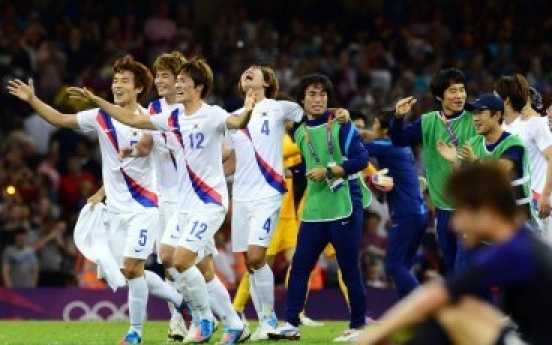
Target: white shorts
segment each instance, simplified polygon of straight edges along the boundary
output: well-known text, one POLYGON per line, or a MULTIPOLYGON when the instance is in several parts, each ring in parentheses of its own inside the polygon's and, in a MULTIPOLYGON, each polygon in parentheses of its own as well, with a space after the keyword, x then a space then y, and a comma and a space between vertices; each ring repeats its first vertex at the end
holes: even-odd
MULTIPOLYGON (((159 230, 157 236, 156 245, 157 253, 159 253, 161 244, 170 246, 175 248, 178 244, 178 241, 180 237, 179 228, 177 227, 178 215, 178 202, 168 201, 161 201, 159 211, 160 215, 159 230)), ((158 257, 159 260, 159 254, 158 257)))
POLYGON ((282 203, 282 195, 278 195, 254 201, 233 201, 231 235, 233 252, 247 252, 249 245, 268 247, 273 236, 282 203))
POLYGON ((159 222, 159 212, 157 208, 146 208, 134 213, 118 213, 108 212, 109 220, 108 232, 110 249, 120 268, 123 268, 123 264, 124 258, 132 258, 146 260, 148 256, 152 253, 159 222))
POLYGON ((178 245, 198 254, 196 263, 198 263, 206 257, 210 255, 216 255, 217 251, 214 240, 214 235, 220 228, 225 218, 226 212, 223 210, 219 211, 204 213, 178 213, 178 223, 177 227, 181 229, 181 233, 178 245))

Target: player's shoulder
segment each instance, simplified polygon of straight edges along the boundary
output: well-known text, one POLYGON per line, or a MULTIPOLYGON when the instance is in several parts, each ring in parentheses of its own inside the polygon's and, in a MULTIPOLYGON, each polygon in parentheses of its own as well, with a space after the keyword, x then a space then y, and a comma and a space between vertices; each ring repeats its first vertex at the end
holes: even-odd
POLYGON ((77 112, 77 116, 96 116, 103 113, 103 114, 108 115, 109 115, 108 113, 104 111, 99 108, 91 108, 87 109, 77 112))
POLYGON ((230 112, 230 115, 233 116, 239 116, 244 110, 244 108, 242 107, 240 108, 230 112))

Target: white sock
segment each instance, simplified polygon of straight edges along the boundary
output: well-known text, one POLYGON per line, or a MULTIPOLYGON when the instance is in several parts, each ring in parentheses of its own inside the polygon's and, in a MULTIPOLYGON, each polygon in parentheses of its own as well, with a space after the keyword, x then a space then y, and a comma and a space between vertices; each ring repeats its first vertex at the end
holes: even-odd
POLYGON ((140 276, 140 277, 132 279, 127 280, 129 289, 128 292, 129 319, 130 321, 130 329, 136 332, 141 336, 142 334, 142 325, 145 319, 148 295, 148 287, 144 276, 140 276))
POLYGON ((254 274, 250 273, 250 295, 256 312, 259 320, 260 322, 262 317, 261 315, 262 313, 262 306, 254 281, 252 277, 253 275, 254 274))
POLYGON ((216 275, 214 279, 207 283, 207 288, 209 295, 211 307, 213 311, 217 314, 227 328, 235 330, 236 329, 243 329, 244 324, 235 311, 231 302, 230 296, 227 290, 216 275))
POLYGON ((260 315, 261 321, 263 317, 272 315, 274 308, 274 276, 272 271, 268 264, 266 264, 258 270, 254 270, 250 277, 251 282, 253 283, 252 285, 256 291, 260 305, 261 310, 260 315))
POLYGON ((178 306, 182 303, 183 299, 182 295, 175 290, 173 286, 162 280, 156 273, 146 270, 145 273, 145 277, 147 284, 148 289, 150 294, 157 297, 167 301, 169 305, 173 304, 173 310, 175 305, 178 306))
POLYGON ((211 311, 206 284, 203 276, 196 266, 193 266, 185 271, 179 273, 175 268, 170 268, 169 271, 173 277, 174 280, 183 293, 185 299, 192 310, 196 309, 198 315, 200 320, 213 320, 213 315, 211 311))

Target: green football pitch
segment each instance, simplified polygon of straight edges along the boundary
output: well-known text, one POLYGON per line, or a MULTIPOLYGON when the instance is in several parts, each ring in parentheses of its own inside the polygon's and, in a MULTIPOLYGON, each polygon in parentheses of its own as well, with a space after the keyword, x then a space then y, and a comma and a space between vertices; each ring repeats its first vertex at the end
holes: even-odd
MULTIPOLYGON (((0 326, 0 344, 4 345, 25 344, 77 345, 81 344, 100 345, 108 344, 112 345, 117 344, 127 330, 128 324, 121 322, 73 322, 39 321, 1 321, 0 326)), ((302 327, 300 344, 329 344, 346 329, 348 323, 328 321, 323 327, 317 328, 302 327)), ((167 322, 150 321, 145 323, 143 344, 166 344, 167 322)), ((219 341, 222 336, 220 328, 209 343, 213 344, 219 341)), ((260 343, 272 343, 272 340, 260 343)), ((254 329, 255 324, 249 326, 254 329)), ((277 342, 286 344, 290 342, 277 342)))

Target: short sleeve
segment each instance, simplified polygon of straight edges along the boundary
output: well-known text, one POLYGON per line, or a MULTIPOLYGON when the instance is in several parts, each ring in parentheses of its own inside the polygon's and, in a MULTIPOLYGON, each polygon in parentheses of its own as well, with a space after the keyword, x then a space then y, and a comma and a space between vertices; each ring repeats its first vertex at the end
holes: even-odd
POLYGON ((551 133, 547 123, 546 118, 542 118, 535 118, 532 122, 531 129, 536 145, 541 152, 552 146, 552 133, 551 133))
POLYGON ((76 114, 77 122, 79 129, 86 133, 96 131, 97 127, 97 120, 96 120, 98 113, 99 109, 95 108, 96 109, 91 109, 79 112, 76 114))
POLYGON ((214 118, 216 122, 216 127, 218 132, 221 133, 226 133, 227 131, 227 126, 226 121, 229 116, 231 116, 227 111, 218 106, 213 106, 214 118))
POLYGON ((302 107, 298 104, 297 103, 283 100, 282 101, 278 101, 282 109, 284 118, 285 120, 289 120, 297 123, 301 121, 303 116, 303 111, 302 107))
POLYGON ((155 115, 150 117, 150 120, 152 124, 157 130, 162 131, 169 131, 171 130, 170 126, 169 122, 170 123, 169 119, 173 116, 178 116, 179 114, 178 110, 175 110, 171 111, 166 111, 155 115))

